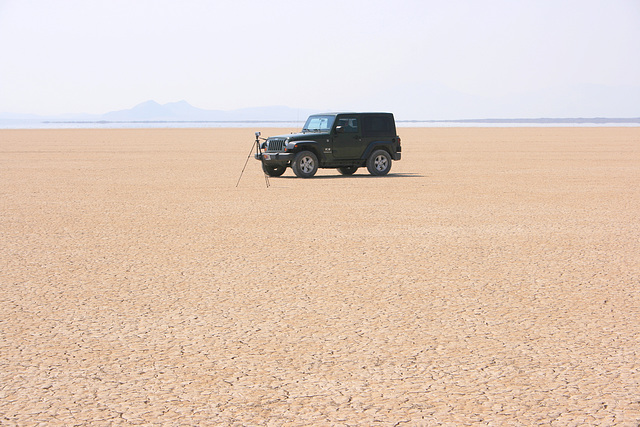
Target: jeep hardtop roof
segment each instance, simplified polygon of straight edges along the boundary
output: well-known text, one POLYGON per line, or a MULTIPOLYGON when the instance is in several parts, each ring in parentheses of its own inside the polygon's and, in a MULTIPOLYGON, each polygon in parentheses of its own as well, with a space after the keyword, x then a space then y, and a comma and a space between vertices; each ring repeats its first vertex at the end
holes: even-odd
POLYGON ((370 115, 368 114, 375 115, 391 115, 394 113, 382 112, 351 112, 344 111, 340 112, 336 112, 318 113, 311 114, 310 116, 327 115, 331 115, 350 114, 365 114, 370 115))

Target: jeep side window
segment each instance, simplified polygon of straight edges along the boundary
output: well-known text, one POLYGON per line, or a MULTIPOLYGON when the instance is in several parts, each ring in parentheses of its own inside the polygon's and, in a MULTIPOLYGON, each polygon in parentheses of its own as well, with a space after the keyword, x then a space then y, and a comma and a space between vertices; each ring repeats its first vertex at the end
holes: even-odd
POLYGON ((358 131, 358 127, 357 118, 341 118, 338 122, 337 126, 342 126, 343 130, 343 132, 348 133, 357 133, 358 131))

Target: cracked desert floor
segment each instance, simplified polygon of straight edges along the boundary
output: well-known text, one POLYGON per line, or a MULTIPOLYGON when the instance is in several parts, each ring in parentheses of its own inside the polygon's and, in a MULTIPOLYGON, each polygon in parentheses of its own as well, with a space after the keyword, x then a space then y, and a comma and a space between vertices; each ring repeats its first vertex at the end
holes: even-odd
POLYGON ((257 130, 268 136, 291 131, 283 129, 1 130, 0 140, 0 425, 138 425, 336 426, 529 425, 638 425, 640 421, 640 128, 608 128, 399 128, 404 154, 386 177, 372 177, 362 168, 352 177, 343 177, 335 170, 320 170, 314 179, 299 179, 289 170, 267 186, 258 161, 251 159, 237 188, 236 184, 257 130))

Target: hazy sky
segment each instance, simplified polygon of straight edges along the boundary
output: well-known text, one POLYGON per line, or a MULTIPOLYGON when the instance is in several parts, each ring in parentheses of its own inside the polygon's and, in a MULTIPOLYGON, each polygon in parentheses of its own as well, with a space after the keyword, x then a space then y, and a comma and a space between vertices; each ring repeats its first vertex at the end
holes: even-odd
POLYGON ((276 105, 323 110, 390 110, 406 118, 428 118, 579 116, 640 117, 640 0, 469 0, 409 0, 221 1, 175 0, 0 0, 0 112, 48 114, 69 113, 100 113, 129 107, 150 99, 163 103, 185 100, 199 108, 228 110, 245 107, 276 105))

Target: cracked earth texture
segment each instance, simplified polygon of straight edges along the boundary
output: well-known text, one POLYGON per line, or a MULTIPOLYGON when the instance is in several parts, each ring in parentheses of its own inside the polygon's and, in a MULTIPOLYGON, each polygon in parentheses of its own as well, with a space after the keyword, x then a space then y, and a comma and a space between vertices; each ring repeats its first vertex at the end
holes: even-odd
MULTIPOLYGON (((350 178, 322 169, 314 179, 296 179, 290 170, 266 186, 259 164, 251 158, 239 186, 235 186, 253 139, 253 129, 28 130, 0 130, 0 425, 127 425, 334 426, 531 425, 639 425, 640 416, 640 128, 399 128, 404 152, 387 177, 370 177, 363 168, 350 178)), ((261 129, 264 136, 290 131, 285 129, 261 129)))

